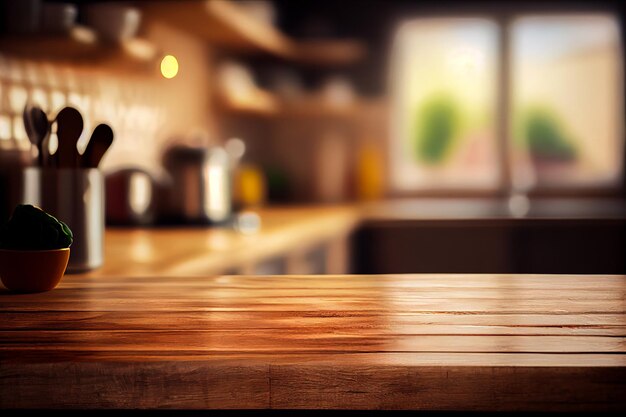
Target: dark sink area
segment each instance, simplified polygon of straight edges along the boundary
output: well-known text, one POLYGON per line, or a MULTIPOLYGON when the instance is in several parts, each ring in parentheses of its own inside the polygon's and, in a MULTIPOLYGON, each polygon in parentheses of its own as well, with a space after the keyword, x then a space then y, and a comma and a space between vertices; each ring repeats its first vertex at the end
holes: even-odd
POLYGON ((460 199, 416 199, 370 204, 367 209, 367 220, 354 238, 354 266, 357 273, 555 273, 590 274, 626 274, 626 206, 623 200, 558 199, 527 200, 516 198, 512 200, 460 199))

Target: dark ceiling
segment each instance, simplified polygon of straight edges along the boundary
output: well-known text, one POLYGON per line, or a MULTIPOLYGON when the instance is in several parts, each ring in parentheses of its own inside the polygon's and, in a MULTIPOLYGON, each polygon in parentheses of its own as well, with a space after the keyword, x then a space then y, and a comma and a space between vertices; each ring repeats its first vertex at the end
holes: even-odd
MULTIPOLYGON (((278 25, 287 33, 297 38, 358 38, 367 44, 369 51, 368 57, 356 66, 342 70, 354 80, 361 93, 366 94, 379 94, 384 91, 387 55, 394 29, 400 21, 423 15, 446 15, 465 14, 501 16, 537 12, 558 12, 563 13, 593 11, 610 11, 616 13, 624 20, 624 2, 600 0, 586 1, 547 0, 543 1, 522 1, 424 0, 273 0, 277 10, 278 25)), ((313 71, 308 74, 309 83, 315 83, 316 76, 325 77, 324 71, 313 71)))
POLYGON ((336 37, 360 37, 375 41, 388 34, 389 29, 393 27, 397 21, 422 14, 453 14, 458 13, 491 14, 511 14, 536 11, 546 11, 569 12, 604 9, 614 10, 620 13, 623 9, 622 1, 591 0, 581 1, 563 0, 525 1, 433 0, 429 1, 417 0, 273 0, 278 12, 279 26, 289 34, 299 37, 317 37, 321 36, 336 37))

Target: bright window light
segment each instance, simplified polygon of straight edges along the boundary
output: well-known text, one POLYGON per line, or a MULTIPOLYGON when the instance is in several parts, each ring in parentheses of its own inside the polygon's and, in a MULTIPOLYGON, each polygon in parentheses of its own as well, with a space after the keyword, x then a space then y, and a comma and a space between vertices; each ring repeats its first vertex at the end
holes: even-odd
POLYGON ((427 189, 497 188, 499 180, 496 141, 498 28, 494 21, 478 18, 419 18, 402 25, 397 33, 394 45, 391 76, 393 104, 392 143, 392 184, 399 190, 427 189))

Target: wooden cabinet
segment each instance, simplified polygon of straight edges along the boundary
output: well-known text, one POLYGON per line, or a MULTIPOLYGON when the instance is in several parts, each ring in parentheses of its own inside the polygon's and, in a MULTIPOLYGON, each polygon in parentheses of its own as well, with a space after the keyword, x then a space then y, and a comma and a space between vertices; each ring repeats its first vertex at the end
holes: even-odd
POLYGON ((356 272, 374 274, 387 273, 523 273, 600 274, 626 274, 626 219, 475 219, 467 220, 415 221, 411 222, 391 221, 364 225, 354 237, 356 272))

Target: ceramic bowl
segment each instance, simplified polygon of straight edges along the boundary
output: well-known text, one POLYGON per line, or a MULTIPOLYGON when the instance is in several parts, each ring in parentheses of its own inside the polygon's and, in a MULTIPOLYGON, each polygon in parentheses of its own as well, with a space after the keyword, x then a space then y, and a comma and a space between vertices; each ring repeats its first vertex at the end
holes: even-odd
POLYGON ((70 252, 69 247, 64 249, 44 250, 36 250, 32 251, 22 250, 14 250, 0 249, 0 278, 4 286, 11 291, 25 293, 42 292, 52 290, 57 286, 64 274, 68 263, 70 252))

